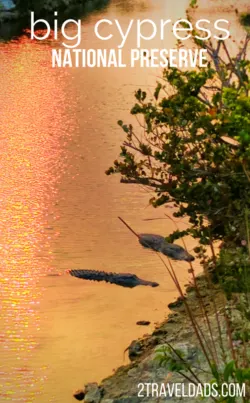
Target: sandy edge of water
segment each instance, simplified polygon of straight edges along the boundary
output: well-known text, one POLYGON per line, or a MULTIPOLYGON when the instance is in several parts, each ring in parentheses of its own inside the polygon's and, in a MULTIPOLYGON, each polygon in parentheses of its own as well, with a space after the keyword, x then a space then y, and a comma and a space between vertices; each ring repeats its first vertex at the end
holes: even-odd
MULTIPOLYGON (((76 392, 79 401, 84 399, 84 403, 138 403, 142 402, 153 403, 157 402, 160 403, 166 402, 168 398, 161 396, 156 397, 151 394, 147 395, 144 388, 144 396, 139 396, 140 387, 140 383, 156 383, 159 385, 168 383, 170 385, 178 383, 187 383, 187 381, 177 373, 171 373, 165 368, 161 368, 155 360, 155 347, 169 343, 176 349, 187 352, 187 355, 192 356, 190 364, 197 362, 201 367, 194 371, 202 382, 211 382, 209 373, 204 374, 204 371, 209 370, 207 363, 201 351, 197 337, 191 324, 186 312, 186 308, 180 297, 174 303, 168 304, 171 312, 168 318, 156 328, 152 334, 132 342, 129 348, 129 354, 132 360, 130 364, 119 368, 113 375, 103 380, 99 385, 96 383, 87 384, 84 389, 76 392)), ((209 291, 207 282, 203 276, 198 276, 197 280, 199 291, 211 325, 217 351, 220 351, 220 341, 217 324, 214 313, 214 305, 213 301, 216 301, 216 307, 219 313, 221 312, 221 325, 224 344, 228 345, 227 332, 227 328, 223 320, 222 308, 224 307, 224 295, 216 285, 209 291)), ((193 286, 188 286, 186 290, 186 301, 204 334, 208 333, 207 324, 201 320, 201 310, 200 303, 195 290, 193 286)), ((183 399, 176 397, 172 397, 170 402, 178 402, 183 399)), ((210 399, 205 399, 204 402, 210 402, 210 399)), ((193 401, 188 398, 187 401, 193 401)), ((240 319, 236 316, 237 321, 240 319)))

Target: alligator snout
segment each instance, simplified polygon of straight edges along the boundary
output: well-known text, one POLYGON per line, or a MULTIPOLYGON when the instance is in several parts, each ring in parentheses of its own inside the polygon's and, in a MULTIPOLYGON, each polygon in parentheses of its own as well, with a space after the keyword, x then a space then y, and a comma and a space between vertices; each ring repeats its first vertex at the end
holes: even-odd
POLYGON ((160 285, 158 283, 154 282, 152 282, 151 285, 151 287, 157 287, 160 285))

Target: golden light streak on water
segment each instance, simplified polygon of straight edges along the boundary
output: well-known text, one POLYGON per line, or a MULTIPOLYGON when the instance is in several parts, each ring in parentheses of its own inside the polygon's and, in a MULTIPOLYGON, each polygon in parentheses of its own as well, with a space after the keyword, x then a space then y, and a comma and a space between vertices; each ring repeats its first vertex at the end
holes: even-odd
POLYGON ((10 51, 3 46, 0 51, 6 52, 1 67, 1 75, 5 78, 1 82, 0 111, 0 139, 1 143, 0 166, 1 170, 0 181, 0 304, 1 312, 0 335, 0 374, 0 401, 33 401, 36 394, 41 392, 45 375, 42 368, 33 369, 31 364, 33 352, 37 347, 40 328, 40 320, 39 307, 42 289, 38 287, 39 277, 49 271, 50 259, 50 231, 46 230, 48 219, 56 220, 53 211, 53 204, 56 199, 56 186, 65 166, 64 143, 69 140, 69 127, 74 129, 73 115, 72 121, 63 119, 66 106, 65 100, 66 92, 64 86, 65 72, 57 76, 49 69, 50 61, 49 48, 33 45, 24 39, 12 45, 10 51))
MULTIPOLYGON (((116 216, 122 216, 137 232, 153 232, 167 235, 176 229, 169 220, 144 221, 149 218, 165 217, 164 212, 148 209, 149 194, 143 188, 122 186, 117 177, 107 178, 104 172, 119 154, 119 144, 124 137, 116 123, 118 119, 130 122, 129 111, 134 102, 133 93, 140 86, 152 92, 159 70, 125 69, 83 69, 61 70, 51 68, 50 44, 32 43, 26 38, 19 41, 0 46, 0 145, 0 302, 1 306, 0 337, 0 403, 9 401, 31 403, 69 403, 73 389, 82 387, 85 382, 98 381, 111 373, 113 368, 124 363, 123 352, 132 340, 153 329, 155 321, 161 320, 168 311, 167 306, 176 295, 176 290, 154 254, 143 250, 136 240, 118 220, 116 216), (84 268, 120 272, 132 272, 145 279, 160 282, 160 287, 153 289, 140 287, 130 290, 110 285, 85 282, 63 275, 56 277, 42 277, 47 273, 62 275, 67 268, 84 268), (150 320, 152 325, 146 330, 137 326, 136 322, 143 319, 150 320)), ((184 15, 188 0, 182 0, 180 7, 166 7, 166 0, 130 1, 112 0, 108 9, 83 21, 82 31, 83 39, 82 47, 95 48, 107 46, 94 38, 93 25, 100 18, 119 18, 124 29, 131 18, 144 18, 161 19, 165 13, 175 19, 184 15)), ((182 284, 188 281, 187 267, 180 262, 174 266, 182 284)), ((125 50, 125 58, 135 42, 133 35, 125 50)), ((113 48, 117 46, 117 37, 108 46, 113 48)), ((168 39, 168 47, 174 46, 174 38, 168 39)), ((160 43, 153 42, 152 47, 158 48, 160 43)))

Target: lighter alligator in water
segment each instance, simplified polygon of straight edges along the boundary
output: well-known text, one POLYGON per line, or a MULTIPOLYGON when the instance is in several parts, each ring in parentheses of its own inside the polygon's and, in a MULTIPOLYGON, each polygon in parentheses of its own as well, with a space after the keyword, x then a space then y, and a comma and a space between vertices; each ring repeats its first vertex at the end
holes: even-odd
POLYGON ((166 242, 165 238, 163 236, 152 234, 140 234, 138 237, 140 243, 143 247, 152 249, 153 250, 161 253, 175 260, 179 260, 186 261, 190 262, 194 260, 195 258, 186 251, 185 249, 178 245, 171 243, 166 242))

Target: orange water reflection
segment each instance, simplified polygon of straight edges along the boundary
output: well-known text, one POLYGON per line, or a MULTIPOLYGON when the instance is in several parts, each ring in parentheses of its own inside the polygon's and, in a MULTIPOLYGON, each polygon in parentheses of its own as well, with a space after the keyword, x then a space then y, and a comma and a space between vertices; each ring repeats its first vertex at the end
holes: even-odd
POLYGON ((1 261, 0 276, 0 304, 1 312, 0 335, 0 372, 1 376, 0 387, 0 401, 33 401, 34 396, 41 391, 46 372, 39 368, 39 373, 33 370, 31 365, 32 351, 38 347, 38 339, 40 320, 38 307, 42 290, 37 287, 39 276, 48 271, 50 264, 50 230, 48 224, 58 219, 53 211, 56 198, 56 186, 66 167, 66 158, 64 152, 64 145, 69 139, 68 132, 74 121, 62 119, 65 113, 65 106, 66 87, 65 72, 55 75, 50 66, 50 50, 45 46, 38 46, 25 38, 9 47, 1 45, 4 56, 1 60, 1 75, 5 78, 1 82, 0 109, 0 138, 1 142, 0 165, 1 170, 0 181, 0 257, 1 261))
MULTIPOLYGON (((49 44, 31 44, 28 38, 0 47, 0 138, 1 142, 0 165, 0 309, 0 403, 7 401, 23 401, 27 403, 69 403, 73 391, 87 382, 99 381, 110 374, 115 367, 124 364, 123 352, 132 340, 153 329, 155 321, 160 321, 168 311, 167 306, 176 296, 176 290, 164 267, 153 253, 142 249, 127 229, 116 218, 121 215, 137 232, 149 232, 167 235, 176 229, 172 221, 165 218, 166 209, 152 210, 148 207, 148 200, 152 195, 135 186, 120 185, 118 177, 106 177, 104 172, 120 152, 119 143, 125 138, 116 123, 119 118, 128 123, 133 123, 129 111, 134 102, 133 92, 140 86, 152 95, 160 71, 152 69, 81 69, 63 70, 51 68, 51 49, 49 44), (151 290, 147 286, 130 290, 100 283, 84 282, 68 276, 38 278, 49 271, 51 266, 53 274, 68 268, 89 268, 108 271, 132 272, 145 279, 159 282, 160 286, 151 290), (146 329, 136 326, 137 320, 150 320, 152 325, 146 329)), ((119 38, 116 34, 110 43, 97 41, 93 28, 97 20, 118 18, 125 33, 131 18, 152 19, 170 18, 174 21, 184 16, 189 0, 170 1, 166 0, 111 0, 108 9, 92 15, 82 24, 82 48, 117 47, 119 38)), ((188 272, 189 265, 179 261, 174 267, 181 284, 186 284, 190 276, 188 272)), ((131 48, 135 47, 135 32, 126 43, 124 54, 127 58, 131 48)), ((175 47, 175 37, 171 34, 163 45, 167 48, 175 47)), ((158 48, 163 46, 156 40, 148 43, 148 47, 158 48)), ((193 242, 187 238, 187 246, 192 254, 193 242)), ((179 222, 179 230, 186 230, 186 223, 179 222)), ((110 34, 107 24, 104 36, 110 34)), ((197 272, 200 266, 195 262, 197 272)))
MULTIPOLYGON (((104 172, 120 151, 119 144, 123 136, 116 123, 118 118, 130 122, 129 110, 134 101, 133 92, 140 86, 153 90, 158 70, 127 69, 88 69, 52 70, 49 44, 31 44, 27 38, 22 43, 16 42, 3 46, 0 58, 1 67, 0 120, 2 152, 0 156, 1 174, 0 208, 1 284, 2 317, 0 331, 2 336, 0 369, 1 373, 0 402, 10 401, 68 403, 73 389, 80 387, 86 382, 97 381, 110 374, 113 368, 124 363, 123 352, 132 340, 153 329, 154 321, 162 319, 167 310, 167 305, 176 295, 175 288, 153 253, 142 250, 126 228, 118 222, 117 216, 122 216, 139 232, 153 232, 166 235, 175 229, 173 224, 164 220, 144 221, 149 218, 165 217, 164 213, 147 208, 149 195, 143 188, 121 186, 117 177, 107 178, 104 172), (120 272, 132 272, 145 279, 159 282, 162 286, 151 290, 146 287, 132 290, 122 289, 111 285, 83 282, 68 276, 38 278, 49 271, 51 265, 52 273, 62 273, 64 269, 77 267, 120 272), (136 325, 137 320, 151 320, 151 327, 146 330, 136 325)), ((108 45, 95 37, 93 27, 97 19, 118 17, 125 30, 130 18, 161 18, 163 12, 171 13, 174 19, 184 13, 185 7, 166 9, 166 0, 148 1, 148 8, 141 7, 141 0, 133 1, 140 6, 127 12, 124 8, 125 0, 110 1, 107 11, 91 15, 82 25, 82 48, 97 48, 108 45)), ((188 280, 187 266, 180 264, 175 267, 183 285, 188 280)), ((126 45, 125 54, 133 47, 135 35, 126 45)), ((117 47, 117 34, 108 47, 117 47)), ((172 35, 167 46, 175 46, 172 35)), ((154 43, 156 49, 160 44, 154 43)))

